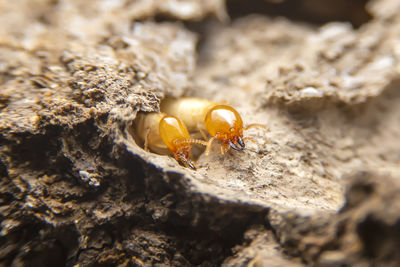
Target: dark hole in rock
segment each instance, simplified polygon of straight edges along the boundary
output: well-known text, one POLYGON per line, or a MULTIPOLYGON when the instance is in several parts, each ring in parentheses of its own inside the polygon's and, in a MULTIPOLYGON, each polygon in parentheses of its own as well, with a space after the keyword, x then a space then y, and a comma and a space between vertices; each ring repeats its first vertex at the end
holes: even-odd
POLYGON ((373 259, 387 260, 389 261, 395 259, 399 260, 400 256, 398 252, 398 249, 400 245, 400 221, 398 220, 392 225, 388 225, 378 219, 374 218, 374 217, 370 215, 365 218, 365 220, 359 224, 357 228, 357 232, 363 244, 366 257, 373 259))
POLYGON ((367 22, 372 18, 370 14, 368 14, 365 8, 367 0, 337 0, 335 1, 325 0, 252 0, 248 1, 236 0, 228 0, 227 5, 227 9, 229 16, 233 19, 251 14, 260 14, 272 17, 286 17, 291 20, 307 22, 308 23, 320 25, 326 23, 336 21, 349 22, 356 28, 367 22))

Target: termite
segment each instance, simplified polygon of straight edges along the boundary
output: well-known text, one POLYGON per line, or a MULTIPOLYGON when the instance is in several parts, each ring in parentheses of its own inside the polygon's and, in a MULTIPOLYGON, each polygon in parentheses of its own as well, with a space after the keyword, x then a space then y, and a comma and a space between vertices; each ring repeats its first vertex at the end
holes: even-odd
POLYGON ((198 144, 206 146, 208 144, 201 140, 191 139, 188 131, 184 123, 179 119, 177 117, 168 115, 164 113, 142 113, 139 114, 135 124, 136 128, 136 134, 144 143, 144 147, 146 151, 150 150, 158 154, 168 154, 168 150, 180 164, 181 162, 185 167, 189 167, 193 169, 197 168, 190 158, 192 144, 198 144))
POLYGON ((240 151, 244 150, 246 140, 254 142, 254 140, 248 137, 243 137, 243 131, 252 128, 267 128, 263 125, 257 124, 251 124, 245 127, 244 128, 242 119, 239 113, 232 107, 228 105, 220 104, 208 100, 195 98, 188 98, 174 99, 170 98, 164 100, 161 104, 161 111, 179 118, 188 126, 189 131, 200 131, 205 139, 207 139, 204 133, 204 128, 211 136, 207 143, 206 154, 208 156, 212 143, 216 140, 220 141, 221 145, 221 154, 225 154, 230 148, 240 151))

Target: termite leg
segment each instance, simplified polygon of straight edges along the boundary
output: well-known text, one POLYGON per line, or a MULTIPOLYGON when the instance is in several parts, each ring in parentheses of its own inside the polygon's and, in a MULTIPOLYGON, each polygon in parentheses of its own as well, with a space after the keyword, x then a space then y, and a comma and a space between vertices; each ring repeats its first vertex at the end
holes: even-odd
POLYGON ((149 152, 148 143, 148 137, 150 133, 150 128, 148 128, 147 127, 146 132, 144 143, 144 148, 146 152, 149 152))
POLYGON ((230 146, 229 145, 221 144, 221 149, 220 147, 221 153, 223 155, 228 151, 230 146))
POLYGON ((207 157, 208 156, 211 148, 211 146, 213 142, 216 138, 217 137, 212 137, 208 140, 205 153, 207 157))
POLYGON ((200 122, 198 122, 197 125, 197 127, 200 133, 204 139, 205 140, 209 139, 207 137, 207 135, 203 129, 200 122))

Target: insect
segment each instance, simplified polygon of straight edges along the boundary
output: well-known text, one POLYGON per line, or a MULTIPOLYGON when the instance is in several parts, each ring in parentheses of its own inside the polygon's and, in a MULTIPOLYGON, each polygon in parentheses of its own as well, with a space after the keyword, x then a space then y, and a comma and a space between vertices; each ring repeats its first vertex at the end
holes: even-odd
POLYGON ((225 154, 230 148, 240 151, 244 149, 246 140, 253 141, 254 143, 254 140, 248 137, 243 138, 243 131, 256 127, 265 129, 265 126, 258 124, 251 124, 245 127, 244 128, 242 119, 238 112, 231 106, 219 104, 208 100, 195 98, 183 98, 179 99, 167 99, 162 102, 160 109, 164 112, 180 118, 188 127, 189 131, 194 131, 198 130, 207 141, 206 134, 204 132, 205 129, 212 137, 207 142, 206 155, 208 155, 211 148, 212 143, 216 140, 220 141, 221 145, 221 154, 225 154))
POLYGON ((172 98, 167 98, 162 101, 160 107, 161 111, 179 118, 184 122, 190 132, 195 132, 205 130, 204 125, 204 120, 208 110, 219 104, 209 100, 190 97, 185 98, 176 99, 172 98))
POLYGON ((195 164, 191 161, 190 156, 192 144, 198 144, 206 146, 208 144, 201 140, 191 139, 188 131, 184 123, 176 117, 167 115, 164 113, 140 113, 136 121, 136 134, 144 143, 144 147, 146 151, 150 150, 159 154, 167 154, 171 153, 178 162, 182 163, 185 167, 189 167, 196 170, 195 164))

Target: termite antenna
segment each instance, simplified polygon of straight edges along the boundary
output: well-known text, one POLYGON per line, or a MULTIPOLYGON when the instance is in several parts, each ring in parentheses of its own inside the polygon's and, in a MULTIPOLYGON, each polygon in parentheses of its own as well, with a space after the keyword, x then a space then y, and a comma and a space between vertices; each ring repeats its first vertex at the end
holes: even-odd
POLYGON ((180 140, 176 141, 176 144, 186 144, 190 143, 193 144, 197 144, 205 146, 209 145, 208 144, 208 143, 202 140, 194 139, 187 139, 183 140, 180 140))
POLYGON ((190 140, 186 140, 190 143, 197 144, 205 146, 207 146, 208 143, 206 141, 195 139, 188 139, 190 140))
POLYGON ((257 144, 257 143, 254 139, 249 137, 245 137, 244 139, 243 137, 243 141, 248 141, 246 140, 253 142, 251 143, 257 144))
POLYGON ((247 130, 253 128, 261 128, 266 130, 269 129, 265 126, 260 124, 251 124, 247 126, 242 129, 247 130))

